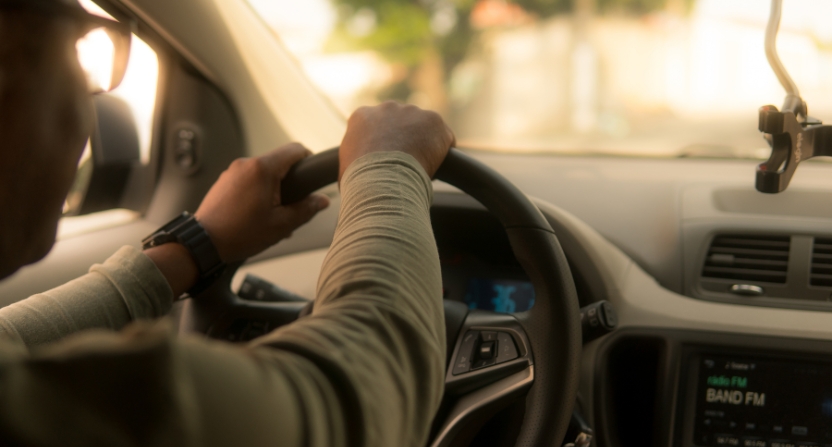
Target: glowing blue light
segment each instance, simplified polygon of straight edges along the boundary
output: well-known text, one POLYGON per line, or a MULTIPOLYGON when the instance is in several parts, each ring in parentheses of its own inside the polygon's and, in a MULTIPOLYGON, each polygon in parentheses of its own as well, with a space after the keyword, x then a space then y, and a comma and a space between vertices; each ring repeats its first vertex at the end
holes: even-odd
POLYGON ((514 286, 504 286, 495 284, 493 288, 496 295, 491 301, 494 307, 493 310, 502 313, 511 313, 515 312, 516 306, 516 301, 510 296, 518 289, 514 286))

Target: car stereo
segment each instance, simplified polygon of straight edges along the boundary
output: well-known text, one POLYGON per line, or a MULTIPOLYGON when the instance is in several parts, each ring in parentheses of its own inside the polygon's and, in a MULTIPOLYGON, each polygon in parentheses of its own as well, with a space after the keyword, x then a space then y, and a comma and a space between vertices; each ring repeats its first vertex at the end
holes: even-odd
POLYGON ((689 383, 696 392, 688 395, 685 445, 707 446, 774 447, 797 447, 801 446, 832 447, 832 364, 807 358, 795 359, 780 357, 733 355, 724 353, 710 354, 704 352, 689 358, 689 383))

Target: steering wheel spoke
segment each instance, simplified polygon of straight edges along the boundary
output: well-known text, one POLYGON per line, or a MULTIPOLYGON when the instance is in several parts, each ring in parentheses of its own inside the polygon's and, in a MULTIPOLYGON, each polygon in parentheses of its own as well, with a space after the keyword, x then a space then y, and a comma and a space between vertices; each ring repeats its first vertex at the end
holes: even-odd
POLYGON ((450 394, 464 394, 504 378, 531 365, 532 361, 528 340, 522 327, 512 315, 476 310, 472 310, 467 316, 457 338, 446 377, 446 392, 450 394))
POLYGON ((468 314, 456 340, 446 376, 445 389, 446 399, 451 405, 431 444, 432 447, 449 446, 454 444, 457 437, 469 423, 489 417, 494 410, 523 395, 534 382, 534 370, 529 341, 522 327, 513 315, 474 310, 468 314))

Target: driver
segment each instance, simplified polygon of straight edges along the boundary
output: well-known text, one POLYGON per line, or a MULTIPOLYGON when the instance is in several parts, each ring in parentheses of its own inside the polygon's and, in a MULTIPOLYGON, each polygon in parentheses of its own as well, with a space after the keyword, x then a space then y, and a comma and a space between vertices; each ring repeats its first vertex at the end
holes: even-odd
MULTIPOLYGON (((241 346, 191 336, 177 336, 167 315, 174 299, 200 281, 199 267, 190 250, 176 241, 144 250, 126 246, 78 279, 0 310, 0 445, 76 446, 121 445, 423 446, 443 392, 445 353, 440 268, 429 219, 432 192, 430 180, 455 140, 452 133, 437 114, 409 106, 388 103, 358 110, 350 117, 339 155, 342 204, 336 232, 320 276, 313 314, 241 346)), ((72 0, 0 0, 0 259, 0 279, 44 257, 52 247, 63 204, 92 125, 91 97, 74 48, 85 23, 85 12, 72 0)), ((279 184, 289 167, 310 154, 300 144, 289 144, 261 157, 235 160, 212 187, 194 215, 225 263, 241 261, 281 240, 329 204, 325 196, 315 195, 289 207, 280 204, 279 184)))

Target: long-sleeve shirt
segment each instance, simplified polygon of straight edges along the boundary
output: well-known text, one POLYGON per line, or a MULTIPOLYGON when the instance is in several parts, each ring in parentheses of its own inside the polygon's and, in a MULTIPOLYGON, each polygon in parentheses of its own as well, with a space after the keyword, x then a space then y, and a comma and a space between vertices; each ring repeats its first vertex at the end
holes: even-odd
POLYGON ((233 446, 424 446, 432 419, 441 401, 444 379, 445 339, 441 298, 441 273, 429 219, 432 188, 426 173, 412 157, 399 153, 374 153, 352 163, 341 181, 342 203, 335 237, 322 269, 313 314, 241 346, 194 336, 176 336, 169 320, 159 318, 169 311, 174 296, 154 263, 136 249, 125 247, 83 277, 0 310, 0 397, 0 445, 79 446, 108 445, 233 446))

